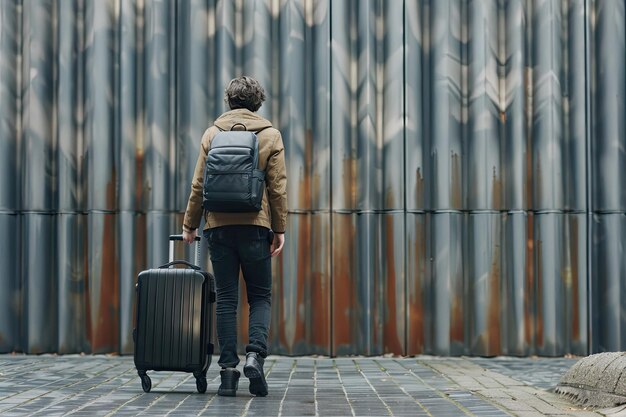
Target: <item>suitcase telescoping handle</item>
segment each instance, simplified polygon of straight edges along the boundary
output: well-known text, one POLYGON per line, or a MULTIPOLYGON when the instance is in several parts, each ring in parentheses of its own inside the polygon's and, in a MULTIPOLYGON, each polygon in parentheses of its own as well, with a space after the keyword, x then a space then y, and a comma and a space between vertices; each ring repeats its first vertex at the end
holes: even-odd
POLYGON ((186 261, 174 261, 174 242, 179 241, 183 241, 183 236, 179 234, 180 235, 169 235, 169 262, 168 267, 177 263, 185 264, 192 267, 194 266, 198 269, 200 269, 200 243, 201 239, 199 235, 195 237, 195 264, 192 264, 186 261))

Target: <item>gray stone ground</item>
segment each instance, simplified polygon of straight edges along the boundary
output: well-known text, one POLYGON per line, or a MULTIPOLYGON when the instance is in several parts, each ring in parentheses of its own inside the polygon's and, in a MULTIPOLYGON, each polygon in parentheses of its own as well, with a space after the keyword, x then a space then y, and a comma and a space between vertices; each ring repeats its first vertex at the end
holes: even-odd
POLYGON ((108 415, 233 416, 475 416, 485 417, 506 416, 626 416, 626 406, 607 410, 586 410, 554 394, 553 390, 562 375, 575 363, 577 359, 490 358, 439 358, 424 356, 413 358, 374 357, 370 358, 310 358, 270 357, 265 363, 270 392, 267 398, 255 398, 249 394, 247 380, 242 377, 238 396, 234 398, 216 396, 220 376, 215 361, 209 370, 209 386, 206 394, 198 394, 195 389, 195 379, 189 374, 166 372, 151 372, 153 391, 144 394, 131 357, 66 355, 56 356, 0 355, 0 416, 53 416, 57 415, 90 416, 108 415))

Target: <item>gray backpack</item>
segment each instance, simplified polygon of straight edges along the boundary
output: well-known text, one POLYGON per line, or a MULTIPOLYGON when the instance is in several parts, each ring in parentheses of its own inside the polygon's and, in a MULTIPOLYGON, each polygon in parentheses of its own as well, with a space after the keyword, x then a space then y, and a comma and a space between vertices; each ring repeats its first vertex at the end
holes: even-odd
POLYGON ((203 205, 205 210, 213 212, 257 212, 261 210, 265 183, 265 172, 258 169, 258 161, 259 157, 257 132, 246 131, 234 131, 233 128, 238 125, 246 126, 239 123, 232 127, 230 131, 220 131, 214 136, 208 152, 204 174, 203 205))

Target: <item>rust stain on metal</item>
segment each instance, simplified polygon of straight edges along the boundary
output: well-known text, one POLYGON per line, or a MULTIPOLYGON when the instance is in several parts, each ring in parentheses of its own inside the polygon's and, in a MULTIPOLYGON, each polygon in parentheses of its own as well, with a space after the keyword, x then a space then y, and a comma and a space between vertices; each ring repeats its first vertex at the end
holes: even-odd
MULTIPOLYGON (((310 304, 310 299, 306 300, 305 293, 309 279, 309 275, 311 263, 311 256, 310 245, 311 232, 310 215, 300 216, 300 225, 297 238, 298 242, 297 267, 295 279, 296 285, 295 315, 287 319, 290 320, 295 320, 293 340, 287 340, 286 334, 282 331, 282 341, 291 351, 293 341, 298 341, 305 340, 306 336, 306 308, 305 303, 310 304)), ((299 192, 298 199, 300 207, 311 208, 311 158, 305 157, 312 154, 312 141, 311 130, 305 131, 304 170, 304 174, 299 184, 298 190, 299 192)), ((292 277, 283 277, 289 279, 292 277)))
MULTIPOLYGON (((288 345, 287 338, 284 331, 285 327, 282 319, 286 316, 283 300, 289 296, 284 290, 283 284, 286 276, 285 270, 283 262, 273 260, 274 267, 272 269, 272 300, 273 306, 277 305, 277 315, 272 317, 277 317, 278 322, 270 322, 268 342, 273 344, 272 340, 277 339, 279 346, 284 347, 288 345)), ((240 308, 240 314, 249 314, 249 308, 247 305, 247 296, 243 293, 239 302, 246 305, 246 309, 240 308)), ((247 317, 245 329, 241 329, 240 334, 243 340, 247 343, 248 334, 247 323, 250 321, 247 317)), ((244 327, 242 323, 241 327, 244 327)))
POLYGON ((458 209, 462 209, 462 187, 461 164, 460 157, 457 153, 452 153, 451 158, 451 204, 452 208, 458 209))
POLYGON ((501 353, 501 339, 500 335, 501 323, 500 286, 500 246, 496 245, 489 275, 489 291, 488 326, 488 342, 487 355, 496 355, 501 353))
MULTIPOLYGON (((534 179, 533 174, 532 142, 531 138, 532 130, 531 126, 527 126, 526 133, 527 133, 526 144, 526 167, 525 172, 526 176, 524 186, 524 191, 526 198, 526 204, 523 208, 527 208, 534 207, 533 188, 533 183, 534 179)), ((531 112, 530 104, 529 103, 533 100, 529 99, 526 103, 527 108, 527 112, 531 112)), ((527 119, 529 125, 532 120, 532 116, 527 119)))
MULTIPOLYGON (((294 277, 296 281, 296 291, 295 316, 290 318, 290 320, 295 320, 295 332, 293 340, 298 341, 305 340, 307 323, 306 316, 306 310, 311 307, 311 298, 307 300, 305 292, 308 288, 307 284, 310 280, 311 262, 311 250, 310 246, 311 230, 311 214, 300 215, 301 219, 298 237, 298 253, 296 277, 294 277)), ((300 191, 305 193, 310 201, 310 193, 307 191, 300 191)), ((306 174, 304 178, 310 178, 306 174)), ((309 188, 301 186, 300 189, 305 188, 309 188)))
POLYGON ((536 346, 540 347, 544 345, 543 318, 543 296, 542 285, 543 277, 541 265, 543 265, 542 258, 542 241, 538 239, 537 244, 536 256, 537 258, 537 265, 540 265, 537 269, 536 286, 537 290, 536 297, 536 342, 536 346))
POLYGON ((413 282, 409 282, 409 298, 408 313, 409 321, 408 326, 409 332, 408 339, 407 354, 411 355, 424 352, 424 311, 423 304, 424 302, 421 283, 425 275, 425 263, 424 265, 426 243, 424 225, 416 218, 415 241, 413 245, 414 254, 412 262, 413 267, 412 274, 410 272, 407 278, 412 278, 413 282))
POLYGON ((136 153, 135 160, 135 207, 143 207, 143 195, 144 191, 143 176, 143 171, 144 155, 142 149, 138 149, 136 153))
MULTIPOLYGON (((134 256, 135 272, 133 280, 133 287, 137 283, 138 275, 143 269, 147 262, 147 253, 146 248, 147 234, 146 215, 140 215, 136 217, 135 230, 135 242, 134 240, 135 247, 134 256)), ((135 324, 136 312, 136 301, 133 305, 132 320, 135 324)))
POLYGON ((534 268, 534 218, 531 213, 527 217, 527 238, 525 266, 525 283, 523 301, 524 299, 524 331, 526 344, 530 346, 532 343, 534 328, 534 320, 532 306, 534 299, 534 283, 535 279, 534 268))
POLYGON ((503 187, 502 180, 498 178, 498 174, 495 166, 494 165, 492 175, 492 208, 497 209, 501 209, 503 200, 503 187))
MULTIPOLYGON (((94 331, 91 318, 92 317, 91 308, 91 304, 89 295, 92 289, 90 283, 88 245, 85 245, 83 252, 84 255, 83 260, 84 282, 84 294, 85 312, 87 319, 85 322, 86 327, 85 332, 85 336, 88 342, 92 345, 94 331)), ((93 351, 93 346, 90 346, 90 351, 93 351)))
POLYGON ((350 345, 353 341, 353 313, 357 311, 352 300, 358 300, 355 296, 354 279, 355 232, 351 215, 336 214, 334 218, 333 237, 333 286, 332 290, 333 296, 333 349, 331 354, 336 355, 340 347, 350 345))
POLYGON ((572 320, 571 324, 572 328, 572 339, 575 341, 580 341, 580 308, 578 308, 579 292, 579 284, 578 267, 579 263, 578 254, 579 229, 577 219, 572 220, 571 242, 569 248, 570 246, 571 255, 570 257, 573 267, 570 267, 569 276, 572 294, 572 301, 574 304, 574 308, 572 308, 572 320))
MULTIPOLYGON (((91 335, 93 353, 104 353, 118 350, 119 342, 119 275, 118 260, 116 254, 116 220, 114 215, 106 214, 104 218, 102 253, 101 286, 97 289, 100 300, 99 305, 97 329, 91 335)), ((114 207, 115 195, 115 173, 113 173, 111 181, 107 184, 106 199, 109 207, 114 207)))
POLYGON ((415 208, 424 208, 424 181, 420 166, 418 167, 415 174, 416 178, 415 187, 415 208))
POLYGON ((311 208, 311 188, 312 184, 311 177, 311 166, 312 158, 306 156, 311 155, 313 146, 312 133, 309 128, 305 133, 305 146, 304 155, 305 153, 304 164, 304 174, 299 184, 299 191, 298 200, 300 203, 300 207, 311 208))
POLYGON ((357 204, 358 180, 357 174, 358 164, 357 166, 358 160, 355 158, 345 158, 343 161, 343 178, 342 176, 343 183, 344 199, 346 206, 341 208, 355 208, 357 204))
POLYGON ((312 235, 310 252, 314 255, 315 262, 311 264, 323 269, 318 271, 313 265, 308 276, 309 291, 311 302, 309 306, 308 315, 309 319, 307 322, 310 328, 310 339, 316 349, 322 349, 323 354, 330 354, 330 330, 331 326, 330 305, 329 271, 327 269, 328 261, 330 258, 330 254, 325 244, 328 240, 329 230, 324 224, 323 219, 312 215, 311 222, 313 231, 315 231, 315 239, 312 235))
POLYGON ((455 342, 464 343, 464 331, 463 308, 463 297, 462 290, 459 295, 459 291, 455 291, 452 297, 451 315, 450 332, 450 336, 451 342, 455 342))
MULTIPOLYGON (((386 300, 382 310, 386 312, 383 325, 384 352, 399 353, 405 354, 403 345, 404 321, 407 317, 400 317, 396 316, 397 308, 401 301, 396 299, 396 274, 395 261, 396 251, 394 243, 394 224, 392 215, 388 215, 385 220, 386 230, 386 243, 385 247, 387 267, 386 282, 386 300)), ((392 204, 392 193, 388 197, 388 204, 392 204)))

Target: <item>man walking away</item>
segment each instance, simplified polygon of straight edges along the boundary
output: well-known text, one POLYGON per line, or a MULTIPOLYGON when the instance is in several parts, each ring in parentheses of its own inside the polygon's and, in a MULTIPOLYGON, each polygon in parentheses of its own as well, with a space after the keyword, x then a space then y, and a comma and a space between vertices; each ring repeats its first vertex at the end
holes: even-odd
POLYGON ((267 396, 268 389, 263 370, 264 359, 267 355, 267 342, 271 311, 271 258, 280 254, 284 245, 287 216, 286 173, 283 142, 280 132, 267 120, 256 113, 265 99, 264 90, 255 79, 244 76, 231 80, 225 91, 225 101, 231 110, 222 114, 204 133, 191 187, 191 191, 183 223, 183 237, 186 242, 193 243, 203 213, 205 221, 204 236, 208 242, 216 282, 217 298, 217 331, 221 354, 218 362, 221 367, 221 384, 217 394, 224 396, 236 396, 240 374, 236 368, 239 362, 237 351, 237 321, 239 270, 243 273, 250 310, 249 325, 249 341, 246 347, 246 360, 243 373, 250 379, 250 393, 257 396, 267 396), (217 133, 242 130, 256 133, 258 140, 258 170, 265 172, 265 185, 259 211, 237 212, 208 211, 203 208, 204 175, 212 142, 217 133))

